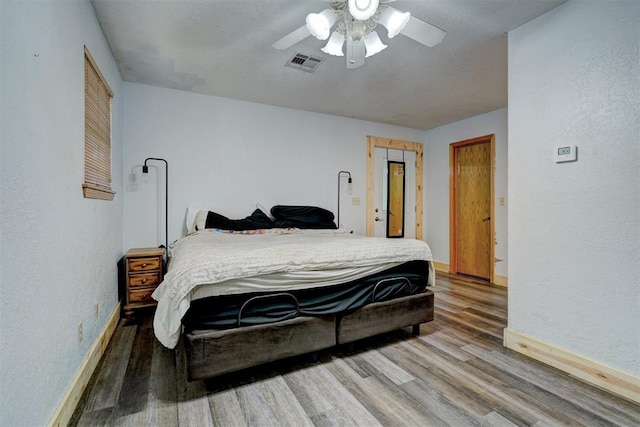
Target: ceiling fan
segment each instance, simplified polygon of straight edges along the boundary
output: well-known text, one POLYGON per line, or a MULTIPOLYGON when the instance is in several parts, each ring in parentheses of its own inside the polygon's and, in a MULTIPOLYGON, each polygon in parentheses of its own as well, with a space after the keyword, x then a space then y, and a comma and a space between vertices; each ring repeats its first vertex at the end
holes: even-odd
POLYGON ((346 65, 348 69, 358 68, 364 64, 365 59, 383 50, 387 47, 380 39, 375 30, 379 23, 386 28, 389 40, 398 34, 402 34, 426 46, 432 47, 440 43, 447 33, 443 30, 414 17, 408 12, 402 12, 388 5, 396 0, 325 0, 332 6, 319 13, 309 13, 306 18, 306 24, 272 44, 275 49, 287 49, 311 35, 320 40, 329 39, 327 43, 321 50, 328 54, 338 56, 345 56, 343 47, 346 41, 346 65))

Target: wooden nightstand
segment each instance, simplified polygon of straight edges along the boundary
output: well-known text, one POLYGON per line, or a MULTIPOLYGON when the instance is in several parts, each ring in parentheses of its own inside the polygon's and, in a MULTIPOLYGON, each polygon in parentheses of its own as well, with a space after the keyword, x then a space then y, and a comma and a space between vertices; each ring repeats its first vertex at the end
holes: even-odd
POLYGON ((137 248, 129 250, 124 256, 125 270, 125 297, 124 314, 129 319, 133 318, 133 311, 138 308, 155 306, 156 302, 151 296, 157 287, 163 280, 163 260, 165 248, 137 248))

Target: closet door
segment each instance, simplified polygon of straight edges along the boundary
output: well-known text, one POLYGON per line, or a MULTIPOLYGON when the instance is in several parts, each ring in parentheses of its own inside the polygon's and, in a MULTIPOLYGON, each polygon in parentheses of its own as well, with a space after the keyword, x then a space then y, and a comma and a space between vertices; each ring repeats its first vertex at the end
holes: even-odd
POLYGON ((453 183, 451 208, 453 225, 452 230, 452 272, 470 275, 487 280, 491 280, 493 266, 492 225, 492 147, 490 138, 478 139, 452 144, 452 171, 453 183))

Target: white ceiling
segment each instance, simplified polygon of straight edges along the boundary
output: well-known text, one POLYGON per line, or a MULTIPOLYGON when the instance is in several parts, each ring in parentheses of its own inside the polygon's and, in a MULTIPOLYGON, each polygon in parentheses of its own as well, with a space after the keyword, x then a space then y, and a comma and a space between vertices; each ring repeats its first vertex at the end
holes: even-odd
POLYGON ((323 0, 91 0, 124 80, 235 99, 422 129, 429 129, 507 106, 507 32, 566 1, 565 0, 398 0, 392 6, 447 31, 447 35, 439 45, 429 48, 401 34, 389 41, 384 30, 378 32, 387 49, 367 59, 363 67, 347 70, 344 57, 329 56, 320 50, 326 43, 311 36, 287 50, 276 50, 270 45, 304 24, 307 13, 319 12, 328 7, 323 0), (285 63, 297 52, 325 58, 313 74, 286 67, 285 63))

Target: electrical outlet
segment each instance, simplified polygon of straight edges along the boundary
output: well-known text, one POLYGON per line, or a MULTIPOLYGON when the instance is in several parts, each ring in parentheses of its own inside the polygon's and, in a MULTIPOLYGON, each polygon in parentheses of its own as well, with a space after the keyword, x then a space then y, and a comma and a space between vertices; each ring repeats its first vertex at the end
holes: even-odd
POLYGON ((83 326, 82 322, 78 324, 77 331, 77 337, 78 343, 82 342, 83 336, 83 326))
POLYGON ((352 205, 355 206, 360 206, 361 203, 361 199, 358 197, 353 197, 352 200, 352 205))
POLYGON ((99 303, 96 302, 94 305, 94 319, 98 319, 99 315, 99 303))
POLYGON ((503 197, 499 197, 499 206, 505 206, 505 198, 503 197))

